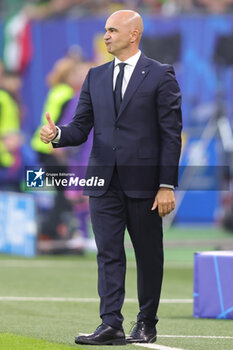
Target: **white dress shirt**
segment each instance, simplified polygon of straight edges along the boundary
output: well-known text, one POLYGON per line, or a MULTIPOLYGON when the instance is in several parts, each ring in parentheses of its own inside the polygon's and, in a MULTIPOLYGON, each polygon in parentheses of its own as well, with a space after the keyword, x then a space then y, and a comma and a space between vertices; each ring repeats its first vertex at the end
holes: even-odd
POLYGON ((116 79, 120 69, 119 68, 119 64, 122 63, 126 63, 126 65, 124 68, 124 74, 122 84, 122 98, 123 98, 130 79, 136 65, 140 57, 141 53, 140 49, 136 54, 132 56, 128 59, 126 61, 122 62, 117 58, 115 56, 114 64, 113 83, 113 90, 115 90, 116 79))

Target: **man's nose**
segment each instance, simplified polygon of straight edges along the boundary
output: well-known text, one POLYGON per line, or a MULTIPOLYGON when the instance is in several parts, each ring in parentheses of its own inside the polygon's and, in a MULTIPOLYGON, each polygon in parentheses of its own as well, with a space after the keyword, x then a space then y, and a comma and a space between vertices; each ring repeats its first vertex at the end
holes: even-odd
POLYGON ((109 36, 109 32, 106 32, 104 35, 104 39, 107 40, 105 39, 109 39, 110 35, 109 36))

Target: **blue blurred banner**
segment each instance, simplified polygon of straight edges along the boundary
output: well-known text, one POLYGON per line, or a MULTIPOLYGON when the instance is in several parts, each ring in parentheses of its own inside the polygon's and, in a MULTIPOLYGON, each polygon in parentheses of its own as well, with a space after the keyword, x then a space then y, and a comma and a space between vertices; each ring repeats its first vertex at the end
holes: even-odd
POLYGON ((36 214, 34 198, 28 194, 22 194, 6 192, 0 192, 0 252, 10 254, 26 256, 34 256, 36 253, 36 236, 37 232, 36 225, 36 214))

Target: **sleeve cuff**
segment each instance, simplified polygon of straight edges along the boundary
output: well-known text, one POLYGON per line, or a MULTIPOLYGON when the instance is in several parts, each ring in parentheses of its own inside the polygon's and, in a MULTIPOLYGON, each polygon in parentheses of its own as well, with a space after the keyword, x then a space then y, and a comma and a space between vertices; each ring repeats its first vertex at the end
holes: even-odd
POLYGON ((162 187, 172 189, 174 190, 174 186, 173 185, 165 184, 160 184, 159 187, 161 188, 162 187))
POLYGON ((57 135, 51 142, 56 144, 59 143, 61 136, 61 129, 57 126, 56 126, 58 133, 57 135))

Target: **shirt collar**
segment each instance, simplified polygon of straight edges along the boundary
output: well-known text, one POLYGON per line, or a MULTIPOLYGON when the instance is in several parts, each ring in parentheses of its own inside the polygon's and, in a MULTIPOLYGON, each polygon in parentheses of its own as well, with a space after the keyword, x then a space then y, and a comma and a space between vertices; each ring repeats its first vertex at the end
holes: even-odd
MULTIPOLYGON (((126 63, 128 65, 135 67, 138 61, 141 54, 141 53, 140 49, 136 54, 132 56, 125 61, 123 62, 126 63)), ((122 61, 121 61, 116 57, 115 56, 114 64, 115 68, 119 63, 122 63, 122 61)))

